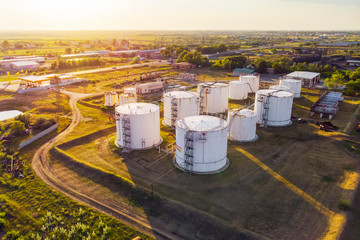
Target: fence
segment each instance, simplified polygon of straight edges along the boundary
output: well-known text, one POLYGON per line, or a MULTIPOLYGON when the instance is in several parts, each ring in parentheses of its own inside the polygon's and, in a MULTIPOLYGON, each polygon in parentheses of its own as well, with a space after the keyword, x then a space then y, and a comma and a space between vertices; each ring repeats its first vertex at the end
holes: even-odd
POLYGON ((54 130, 58 128, 58 124, 56 122, 56 124, 39 133, 31 138, 19 144, 19 148, 21 149, 26 146, 41 138, 54 130))

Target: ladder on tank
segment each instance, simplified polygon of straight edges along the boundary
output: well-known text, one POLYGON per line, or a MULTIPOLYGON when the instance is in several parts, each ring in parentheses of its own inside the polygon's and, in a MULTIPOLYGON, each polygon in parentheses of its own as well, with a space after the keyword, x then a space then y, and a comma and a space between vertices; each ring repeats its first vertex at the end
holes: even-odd
POLYGON ((175 126, 178 114, 178 109, 177 100, 176 98, 172 98, 171 101, 171 126, 175 126))
POLYGON ((184 170, 185 172, 189 172, 191 174, 193 167, 193 159, 194 141, 194 132, 189 130, 188 130, 185 135, 185 145, 184 164, 184 170))
POLYGON ((131 130, 130 119, 129 115, 124 115, 122 119, 122 126, 123 144, 123 152, 127 152, 127 153, 131 151, 131 130))
POLYGON ((262 118, 262 122, 261 126, 263 127, 267 127, 268 123, 268 119, 270 104, 270 97, 275 93, 280 91, 282 90, 276 90, 276 91, 269 93, 266 97, 266 98, 263 103, 263 109, 262 118))
POLYGON ((269 110, 269 106, 270 100, 269 96, 267 96, 264 101, 263 104, 262 122, 262 126, 265 127, 267 127, 268 118, 269 110))

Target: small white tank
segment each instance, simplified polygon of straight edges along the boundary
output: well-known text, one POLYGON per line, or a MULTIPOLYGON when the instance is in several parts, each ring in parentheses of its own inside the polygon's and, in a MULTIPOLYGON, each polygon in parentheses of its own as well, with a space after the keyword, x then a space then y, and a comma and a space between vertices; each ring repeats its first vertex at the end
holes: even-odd
POLYGON ((245 142, 249 142, 254 141, 257 139, 256 130, 256 125, 257 121, 256 112, 248 109, 233 109, 235 110, 230 110, 228 114, 229 130, 229 139, 234 141, 245 142))
POLYGON ((136 103, 137 101, 137 99, 136 94, 128 93, 122 93, 124 94, 119 94, 118 97, 118 101, 119 105, 130 103, 136 103))
POLYGON ((255 99, 255 105, 254 109, 257 115, 257 122, 262 126, 286 126, 291 124, 291 117, 293 98, 294 93, 287 91, 282 91, 270 89, 259 90, 256 94, 255 99))
POLYGON ((208 82, 204 82, 206 83, 200 83, 197 90, 200 98, 200 114, 214 114, 223 113, 227 110, 228 106, 228 84, 224 83, 208 82))
POLYGON ((114 106, 116 103, 116 93, 114 92, 106 92, 104 96, 105 98, 105 102, 104 106, 114 106))
POLYGON ((198 94, 193 92, 181 91, 174 91, 165 93, 164 94, 163 100, 164 104, 164 119, 163 123, 168 126, 175 126, 176 122, 180 119, 189 116, 199 115, 199 99, 198 94))
POLYGON ((159 106, 153 104, 147 103, 130 103, 118 106, 115 110, 116 124, 117 137, 116 141, 117 145, 121 147, 126 152, 133 150, 147 149, 152 147, 161 143, 162 140, 160 136, 160 121, 159 106))
POLYGON ((235 100, 240 100, 247 99, 248 97, 248 84, 244 82, 238 81, 231 81, 229 85, 229 98, 235 100))
POLYGON ((302 84, 301 80, 291 79, 281 79, 280 81, 280 85, 283 86, 289 87, 294 93, 294 98, 300 98, 301 96, 301 90, 302 84))
POLYGON ((254 93, 258 91, 259 89, 260 84, 260 80, 257 76, 250 75, 246 76, 240 76, 238 81, 248 83, 248 93, 254 93))
POLYGON ((195 173, 204 174, 216 173, 225 169, 226 169, 229 163, 227 156, 227 144, 228 124, 225 120, 211 116, 199 115, 201 116, 194 116, 186 117, 178 121, 176 127, 176 156, 175 165, 182 170, 195 173))

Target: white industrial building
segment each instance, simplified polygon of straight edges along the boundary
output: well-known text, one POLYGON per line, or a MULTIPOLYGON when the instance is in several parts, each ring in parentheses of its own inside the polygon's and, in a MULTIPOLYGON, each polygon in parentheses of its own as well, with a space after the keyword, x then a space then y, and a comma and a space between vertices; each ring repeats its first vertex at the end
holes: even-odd
POLYGON ((228 108, 228 84, 224 83, 214 82, 206 82, 204 83, 200 83, 198 86, 197 92, 198 92, 200 100, 200 114, 218 114, 226 112, 228 108))
POLYGON ((177 120, 186 117, 190 116, 199 115, 199 99, 198 94, 193 92, 181 91, 172 91, 164 94, 163 98, 164 106, 164 119, 163 123, 168 126, 172 127, 176 125, 177 120))
POLYGON ((133 150, 139 150, 148 149, 158 145, 162 142, 160 135, 160 117, 159 106, 154 104, 146 103, 130 103, 118 106, 115 110, 116 124, 116 131, 117 135, 116 144, 123 149, 124 152, 129 152, 133 150))
POLYGON ((320 80, 320 73, 304 71, 296 71, 286 75, 286 78, 290 79, 294 79, 301 80, 302 84, 302 86, 307 87, 311 87, 318 83, 320 80))
POLYGON ((40 68, 40 64, 35 62, 36 61, 16 61, 18 62, 14 62, 10 63, 9 69, 16 70, 14 71, 19 71, 23 70, 23 71, 39 69, 40 68))
POLYGON ((159 80, 159 81, 147 83, 141 84, 137 84, 136 87, 136 94, 145 94, 155 92, 163 91, 165 86, 165 81, 161 80, 159 80))
POLYGON ((200 115, 201 116, 194 116, 186 117, 178 121, 176 125, 176 154, 175 165, 186 172, 202 174, 207 174, 216 173, 225 169, 228 167, 229 163, 227 156, 227 146, 228 124, 225 120, 216 117, 200 115))
POLYGON ((255 141, 257 138, 256 132, 257 116, 255 111, 247 109, 236 109, 232 110, 229 110, 228 114, 229 130, 229 139, 235 141, 244 142, 248 142, 255 141))
POLYGON ((270 126, 286 126, 291 124, 291 116, 293 100, 294 93, 287 91, 282 91, 270 89, 259 90, 256 94, 255 99, 255 105, 254 109, 257 115, 257 121, 260 125, 265 127, 270 126))

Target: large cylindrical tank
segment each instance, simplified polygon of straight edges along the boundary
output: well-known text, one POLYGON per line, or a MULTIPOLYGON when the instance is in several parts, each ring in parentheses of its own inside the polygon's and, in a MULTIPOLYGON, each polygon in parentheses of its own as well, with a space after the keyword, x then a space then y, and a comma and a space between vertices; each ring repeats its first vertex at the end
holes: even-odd
POLYGON ((247 75, 249 76, 240 76, 239 79, 240 82, 244 82, 247 83, 248 87, 248 92, 250 93, 254 93, 258 91, 259 89, 260 81, 259 77, 251 75, 247 75))
POLYGON ((255 106, 254 108, 257 115, 257 122, 264 126, 285 126, 291 124, 291 117, 293 98, 294 93, 287 91, 282 91, 270 89, 258 90, 255 97, 255 106))
POLYGON ((122 93, 124 94, 119 94, 118 97, 118 101, 119 105, 130 103, 136 103, 137 101, 137 99, 136 94, 128 93, 122 93))
POLYGON ((256 125, 257 121, 256 112, 248 109, 233 109, 235 110, 230 110, 228 114, 229 130, 229 139, 232 140, 242 142, 247 142, 254 141, 257 139, 256 130, 256 125))
POLYGON ((279 85, 273 85, 269 87, 269 89, 276 90, 286 91, 293 92, 290 88, 290 87, 279 85))
POLYGON ((153 104, 147 103, 130 103, 118 106, 115 110, 116 124, 117 137, 116 141, 117 145, 121 147, 126 151, 136 150, 143 149, 147 149, 152 147, 161 143, 162 140, 160 136, 160 119, 159 106, 153 104))
POLYGON ((244 82, 238 81, 231 81, 229 85, 229 97, 230 99, 239 100, 247 99, 248 97, 248 84, 244 82))
POLYGON ((176 129, 176 166, 186 171, 196 173, 215 173, 224 170, 229 164, 227 157, 227 145, 228 123, 223 119, 211 116, 200 115, 198 116, 192 116, 181 119, 177 122, 176 129))
POLYGON ((291 79, 281 79, 280 81, 280 85, 283 86, 289 87, 294 93, 294 98, 300 98, 301 96, 301 90, 302 84, 301 80, 291 79))
POLYGON ((199 99, 198 95, 194 92, 180 91, 174 91, 165 93, 164 94, 163 100, 164 104, 164 119, 163 124, 170 126, 175 126, 177 121, 182 118, 190 116, 199 115, 199 99))
POLYGON ((214 114, 223 113, 227 110, 228 106, 228 84, 224 83, 208 82, 204 82, 206 83, 200 83, 197 90, 199 95, 200 101, 200 113, 203 114, 214 114))

